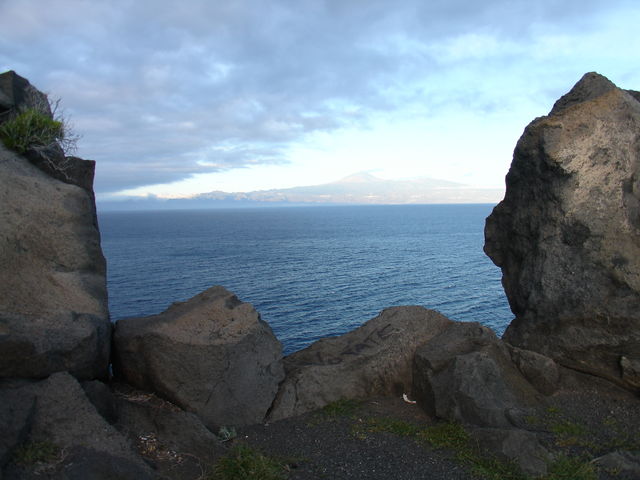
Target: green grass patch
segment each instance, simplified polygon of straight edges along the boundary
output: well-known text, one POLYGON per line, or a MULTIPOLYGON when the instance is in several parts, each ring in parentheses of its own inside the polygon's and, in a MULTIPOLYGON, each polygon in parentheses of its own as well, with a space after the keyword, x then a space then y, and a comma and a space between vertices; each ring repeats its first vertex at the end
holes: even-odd
POLYGON ((549 471, 548 475, 544 477, 544 480, 597 480, 598 476, 593 465, 587 461, 579 458, 566 456, 558 456, 556 460, 549 465, 549 471))
POLYGON ((232 448, 227 455, 219 459, 214 467, 214 471, 208 478, 208 480, 285 480, 288 476, 288 465, 284 462, 265 455, 250 447, 242 444, 238 444, 232 448))
POLYGON ((558 444, 562 446, 582 445, 587 446, 585 444, 588 433, 584 426, 568 420, 560 420, 550 425, 551 431, 558 436, 558 444))
POLYGON ((361 406, 362 402, 357 400, 351 399, 341 399, 328 404, 324 407, 323 407, 321 411, 323 415, 328 417, 351 416, 355 414, 361 406))
POLYGON ((43 441, 41 442, 26 442, 17 448, 14 454, 14 461, 18 464, 25 466, 29 466, 41 463, 52 463, 56 461, 60 455, 60 448, 51 442, 43 441))
POLYGON ((65 136, 64 124, 60 121, 55 120, 44 114, 34 109, 27 109, 16 116, 0 125, 0 138, 7 147, 21 154, 34 147, 46 147, 63 141, 65 136))
POLYGON ((468 447, 470 439, 468 434, 462 425, 452 422, 448 423, 441 423, 427 428, 420 432, 419 438, 436 448, 441 449, 446 449, 459 450, 468 447))
POLYGON ((352 434, 358 438, 363 439, 369 434, 384 432, 390 433, 399 436, 412 437, 416 437, 421 433, 421 428, 414 424, 404 421, 386 417, 371 417, 357 423, 352 426, 352 434))

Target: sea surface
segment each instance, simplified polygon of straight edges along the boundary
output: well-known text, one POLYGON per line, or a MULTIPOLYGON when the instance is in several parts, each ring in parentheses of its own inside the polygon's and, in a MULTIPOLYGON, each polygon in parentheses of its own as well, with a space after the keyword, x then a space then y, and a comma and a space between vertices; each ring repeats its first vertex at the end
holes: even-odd
POLYGON ((160 313, 175 301, 183 301, 214 285, 223 285, 243 301, 252 303, 282 342, 286 353, 298 350, 320 338, 345 333, 377 315, 383 308, 400 305, 420 305, 440 311, 451 319, 481 322, 501 334, 512 318, 500 281, 501 273, 482 251, 484 222, 494 205, 412 205, 408 206, 325 206, 142 212, 99 212, 102 245, 108 264, 109 300, 112 320, 160 313))

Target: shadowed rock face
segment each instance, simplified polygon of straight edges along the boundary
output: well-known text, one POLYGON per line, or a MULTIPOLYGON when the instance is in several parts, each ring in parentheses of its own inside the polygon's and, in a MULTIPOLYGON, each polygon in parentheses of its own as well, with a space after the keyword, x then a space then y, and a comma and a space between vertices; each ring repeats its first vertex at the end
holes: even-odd
POLYGON ((117 322, 114 338, 113 362, 116 374, 134 386, 156 392, 188 411, 194 412, 208 427, 215 429, 223 425, 244 425, 262 422, 275 396, 279 383, 284 377, 281 344, 251 305, 243 302, 222 287, 213 287, 187 301, 174 304, 161 314, 149 317, 124 319, 117 322))
POLYGON ((503 271, 503 284, 512 310, 516 317, 505 333, 504 339, 513 345, 542 353, 569 367, 607 378, 632 389, 633 380, 621 365, 622 356, 631 366, 640 359, 640 104, 637 93, 619 89, 605 77, 589 72, 567 94, 557 101, 549 115, 535 120, 526 128, 515 149, 512 164, 506 179, 507 188, 504 200, 493 210, 485 225, 485 252, 503 271))

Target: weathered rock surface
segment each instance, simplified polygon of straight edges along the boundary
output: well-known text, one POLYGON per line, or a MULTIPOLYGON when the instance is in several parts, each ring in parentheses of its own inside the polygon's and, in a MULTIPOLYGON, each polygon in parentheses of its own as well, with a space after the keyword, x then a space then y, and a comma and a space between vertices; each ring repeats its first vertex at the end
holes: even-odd
POLYGON ((416 350, 413 367, 413 395, 423 409, 432 416, 477 426, 488 427, 510 428, 516 424, 513 417, 521 416, 521 412, 539 405, 539 395, 513 364, 508 348, 490 329, 474 322, 464 323, 455 322, 416 350))
POLYGON ((516 317, 505 333, 504 339, 515 346, 541 353, 554 359, 562 365, 606 378, 629 388, 635 388, 631 375, 622 376, 621 357, 626 356, 629 366, 640 359, 640 103, 635 92, 623 91, 601 75, 590 73, 584 76, 569 93, 557 101, 549 115, 535 120, 526 128, 515 149, 512 165, 506 178, 506 196, 487 220, 485 230, 485 251, 503 273, 503 284, 512 310, 516 317))
POLYGON ((276 420, 301 414, 324 406, 336 400, 362 398, 373 395, 400 395, 411 391, 412 379, 411 368, 413 355, 417 347, 436 335, 453 322, 437 312, 420 307, 394 307, 385 310, 378 316, 355 330, 337 337, 321 339, 310 346, 285 358, 286 379, 282 384, 270 415, 270 420, 276 420))
MULTIPOLYGON (((36 406, 28 427, 27 443, 42 442, 56 447, 59 452, 58 458, 54 459, 47 469, 48 478, 60 479, 83 478, 151 479, 155 477, 151 469, 138 457, 127 440, 101 417, 86 397, 79 383, 67 373, 57 373, 40 382, 19 384, 13 388, 3 388, 0 392, 0 396, 15 395, 27 398, 36 398, 36 406)), ((38 465, 20 465, 12 463, 4 471, 4 479, 38 478, 37 473, 32 470, 38 465)))
POLYGON ((42 378, 54 372, 67 370, 81 378, 104 377, 107 372, 111 327, 108 316, 105 270, 105 262, 100 246, 100 236, 95 220, 95 207, 92 196, 84 189, 55 180, 36 168, 25 159, 0 145, 0 222, 2 229, 0 236, 0 303, 0 377, 42 378))
POLYGON ((117 322, 114 338, 114 368, 117 375, 132 385, 144 390, 153 391, 188 411, 196 413, 208 427, 215 429, 222 425, 244 425, 262 421, 276 394, 279 382, 284 378, 281 345, 265 322, 260 320, 259 315, 251 305, 243 302, 222 287, 213 287, 185 302, 174 304, 161 314, 152 317, 124 319, 117 322))
POLYGON ((545 395, 551 395, 558 389, 560 378, 560 369, 556 362, 550 358, 532 351, 520 349, 516 347, 506 344, 511 356, 512 361, 525 378, 541 393, 545 395))

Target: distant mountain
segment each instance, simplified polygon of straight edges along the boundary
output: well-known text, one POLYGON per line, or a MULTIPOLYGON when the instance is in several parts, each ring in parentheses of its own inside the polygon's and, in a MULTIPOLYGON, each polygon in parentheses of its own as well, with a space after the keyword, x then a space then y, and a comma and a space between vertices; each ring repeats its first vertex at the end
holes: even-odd
POLYGON ((317 185, 247 192, 238 192, 230 193, 217 191, 195 195, 193 199, 228 200, 262 202, 311 203, 404 204, 439 203, 496 203, 502 199, 503 190, 472 188, 460 183, 426 178, 403 180, 384 180, 362 171, 334 182, 317 185))
POLYGON ((364 171, 349 176, 335 182, 317 185, 245 192, 234 192, 214 191, 195 195, 187 198, 165 199, 155 197, 130 199, 117 202, 99 202, 100 210, 113 210, 188 209, 299 205, 338 204, 428 204, 475 203, 498 203, 502 198, 504 193, 503 189, 486 189, 470 187, 459 183, 428 178, 422 178, 402 180, 383 180, 364 171))

